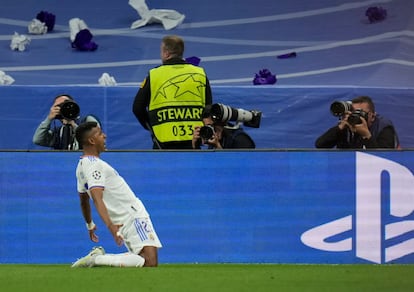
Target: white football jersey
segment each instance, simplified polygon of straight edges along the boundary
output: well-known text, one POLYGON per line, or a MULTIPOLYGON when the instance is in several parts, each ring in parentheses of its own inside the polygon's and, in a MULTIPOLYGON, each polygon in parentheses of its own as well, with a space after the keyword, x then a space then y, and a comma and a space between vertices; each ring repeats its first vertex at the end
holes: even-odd
POLYGON ((115 224, 124 224, 128 219, 137 218, 149 217, 149 215, 141 201, 136 196, 124 179, 120 176, 116 170, 107 163, 99 158, 94 156, 82 156, 77 166, 76 172, 77 182, 77 189, 79 193, 87 193, 91 198, 91 194, 90 190, 94 188, 103 188, 103 200, 105 204, 112 222, 115 224))

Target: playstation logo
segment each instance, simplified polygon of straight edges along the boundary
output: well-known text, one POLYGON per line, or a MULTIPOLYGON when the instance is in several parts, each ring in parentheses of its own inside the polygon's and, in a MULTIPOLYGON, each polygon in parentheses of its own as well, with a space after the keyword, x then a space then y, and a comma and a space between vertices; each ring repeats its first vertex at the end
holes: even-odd
POLYGON ((354 250, 356 257, 378 264, 394 261, 410 254, 414 253, 414 221, 408 218, 414 219, 414 176, 410 170, 397 162, 362 152, 356 152, 356 196, 355 201, 356 207, 354 215, 348 215, 315 227, 304 232, 301 236, 302 243, 316 249, 329 252, 348 252, 354 250), (335 242, 331 239, 340 234, 348 234, 346 238, 340 237, 335 242))

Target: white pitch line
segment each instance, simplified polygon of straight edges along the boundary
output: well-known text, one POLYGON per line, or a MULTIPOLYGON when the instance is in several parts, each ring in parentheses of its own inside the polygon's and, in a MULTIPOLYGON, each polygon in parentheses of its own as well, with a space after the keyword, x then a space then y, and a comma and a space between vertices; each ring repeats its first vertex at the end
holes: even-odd
POLYGON ((213 21, 207 22, 182 23, 178 28, 196 28, 221 26, 236 25, 276 21, 287 20, 308 17, 338 12, 348 10, 366 7, 370 5, 382 3, 388 3, 394 0, 370 0, 361 2, 363 1, 356 2, 346 3, 336 6, 317 9, 305 11, 296 12, 274 15, 258 17, 235 19, 213 21))
MULTIPOLYGON (((249 59, 267 57, 274 57, 278 55, 294 51, 298 53, 309 52, 331 49, 346 46, 357 45, 374 42, 386 39, 390 39, 402 37, 414 37, 414 31, 404 30, 402 31, 387 32, 382 34, 355 39, 348 40, 313 46, 296 48, 281 50, 263 51, 265 52, 239 54, 212 56, 200 56, 201 60, 205 62, 225 61, 234 60, 249 59)), ((0 70, 13 72, 20 71, 39 71, 62 70, 78 69, 97 68, 123 67, 126 66, 149 65, 159 65, 161 60, 155 59, 150 59, 148 60, 120 61, 116 62, 93 63, 73 64, 51 65, 24 66, 4 67, 0 67, 0 70)))
MULTIPOLYGON (((354 2, 346 3, 336 6, 328 7, 305 11, 301 11, 281 14, 247 18, 231 19, 212 21, 201 22, 183 23, 175 29, 201 28, 206 27, 219 27, 233 25, 242 25, 247 24, 269 22, 285 20, 303 18, 332 13, 365 7, 375 4, 392 2, 394 0, 368 0, 361 2, 354 2)), ((94 35, 111 35, 128 34, 134 31, 140 31, 146 29, 133 30, 129 28, 113 29, 102 29, 90 27, 89 28, 94 35)), ((27 27, 30 21, 27 21, 5 18, 0 18, 0 24, 27 27)), ((42 37, 47 38, 61 37, 61 34, 47 34, 42 37)), ((146 31, 163 31, 162 27, 157 28, 147 28, 146 31)), ((69 27, 62 25, 55 25, 57 28, 69 31, 69 27)), ((0 35, 0 40, 5 40, 10 39, 10 36, 0 35)), ((65 32, 65 37, 68 35, 65 32)))
MULTIPOLYGON (((410 61, 395 59, 388 58, 386 59, 378 60, 362 63, 353 64, 322 69, 299 72, 293 73, 276 75, 277 79, 284 79, 316 75, 334 72, 343 71, 349 70, 357 68, 362 68, 382 64, 394 64, 412 67, 414 67, 414 62, 410 61)), ((228 79, 224 79, 210 80, 210 84, 219 84, 234 83, 249 82, 253 80, 253 75, 252 77, 242 78, 228 79)))
MULTIPOLYGON (((394 64, 412 67, 414 67, 414 62, 404 60, 387 58, 388 59, 376 60, 372 61, 363 63, 359 63, 347 65, 328 68, 299 72, 284 74, 278 74, 276 79, 286 79, 299 77, 316 75, 334 72, 343 71, 349 70, 357 68, 362 68, 382 64, 394 64)), ((238 78, 222 79, 218 79, 210 80, 210 84, 214 85, 225 84, 229 84, 249 82, 253 81, 254 75, 249 77, 238 78)), ((117 86, 139 86, 142 82, 117 82, 117 86)), ((72 84, 78 86, 92 86, 97 84, 72 84)), ((62 85, 68 85, 67 83, 62 85)))

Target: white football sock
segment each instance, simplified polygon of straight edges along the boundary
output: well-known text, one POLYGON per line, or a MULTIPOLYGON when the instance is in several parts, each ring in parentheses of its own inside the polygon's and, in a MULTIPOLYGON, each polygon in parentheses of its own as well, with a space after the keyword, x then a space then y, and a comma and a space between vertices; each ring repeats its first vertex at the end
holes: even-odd
POLYGON ((131 253, 125 253, 121 254, 108 254, 100 255, 96 256, 95 261, 95 265, 100 266, 126 267, 141 267, 145 264, 145 259, 142 257, 138 255, 131 253))

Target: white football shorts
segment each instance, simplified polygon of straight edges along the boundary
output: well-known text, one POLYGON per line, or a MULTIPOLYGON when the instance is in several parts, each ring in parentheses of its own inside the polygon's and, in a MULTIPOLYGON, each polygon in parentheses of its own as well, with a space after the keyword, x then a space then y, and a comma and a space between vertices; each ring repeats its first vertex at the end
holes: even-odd
POLYGON ((142 218, 136 218, 132 220, 125 225, 120 229, 120 234, 123 236, 125 245, 129 251, 135 254, 139 254, 144 246, 153 246, 159 248, 163 247, 156 233, 151 220, 149 217, 144 217, 142 218))

